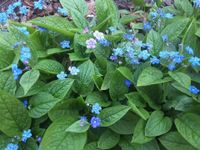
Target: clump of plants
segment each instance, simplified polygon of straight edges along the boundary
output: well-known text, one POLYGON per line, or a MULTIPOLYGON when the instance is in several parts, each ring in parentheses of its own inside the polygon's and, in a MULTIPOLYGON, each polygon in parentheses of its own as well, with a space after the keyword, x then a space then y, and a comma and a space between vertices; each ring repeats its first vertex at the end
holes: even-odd
MULTIPOLYGON (((63 7, 59 11, 62 16, 56 16, 39 17, 29 21, 20 23, 14 22, 12 16, 8 22, 9 15, 4 12, 0 13, 1 32, 0 39, 0 149, 5 150, 83 150, 102 150, 106 149, 113 150, 200 150, 200 60, 200 1, 175 0, 174 5, 166 6, 161 1, 145 3, 141 1, 137 1, 138 6, 133 13, 126 10, 118 10, 113 0, 95 0, 96 16, 89 18, 85 17, 88 11, 87 5, 84 0, 60 0, 63 7)), ((20 5, 15 8, 25 15, 25 6, 20 5)), ((42 0, 35 3, 36 10, 42 8, 42 0)))

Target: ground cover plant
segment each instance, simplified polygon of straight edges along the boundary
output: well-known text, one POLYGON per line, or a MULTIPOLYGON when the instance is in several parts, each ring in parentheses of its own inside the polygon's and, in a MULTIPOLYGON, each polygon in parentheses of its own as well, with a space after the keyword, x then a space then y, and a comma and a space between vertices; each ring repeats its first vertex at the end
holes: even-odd
MULTIPOLYGON (((59 15, 40 17, 21 23, 14 21, 20 16, 27 15, 29 9, 19 1, 12 4, 4 11, 0 13, 0 124, 0 149, 6 150, 107 150, 200 150, 200 46, 200 0, 175 0, 173 5, 167 5, 162 1, 133 1, 135 5, 133 12, 118 9, 113 0, 95 0, 95 16, 87 17, 88 8, 84 0, 60 0, 61 6, 58 10, 59 15)), ((34 10, 39 11, 44 9, 43 0, 34 1, 34 10)))

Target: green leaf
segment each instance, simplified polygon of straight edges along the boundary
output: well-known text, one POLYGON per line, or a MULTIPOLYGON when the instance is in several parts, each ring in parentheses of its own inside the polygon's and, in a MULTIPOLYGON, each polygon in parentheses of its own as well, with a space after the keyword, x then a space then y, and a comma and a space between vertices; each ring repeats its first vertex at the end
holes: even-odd
POLYGON ((121 135, 126 135, 133 134, 133 129, 136 125, 139 118, 137 117, 139 116, 137 116, 131 112, 128 112, 125 116, 118 121, 116 123, 109 127, 111 130, 121 135))
POLYGON ((31 23, 47 29, 54 31, 67 36, 71 38, 74 36, 74 33, 69 30, 75 27, 69 22, 69 21, 62 17, 56 16, 48 16, 46 17, 39 17, 34 19, 30 21, 31 23))
POLYGON ((24 95, 27 94, 27 93, 31 88, 37 81, 39 79, 40 73, 38 70, 30 70, 23 74, 20 80, 20 85, 23 87, 24 91, 24 95))
POLYGON ((29 102, 31 106, 31 109, 29 111, 29 115, 33 118, 39 118, 41 117, 50 111, 60 100, 60 99, 55 98, 50 94, 46 92, 42 92, 32 97, 31 98, 29 102))
POLYGON ((141 145, 137 145, 133 146, 135 147, 135 150, 160 150, 159 146, 156 140, 153 140, 149 142, 141 145))
POLYGON ((59 54, 70 50, 68 49, 54 48, 49 49, 47 51, 47 55, 50 55, 59 54))
POLYGON ((34 68, 35 69, 41 70, 43 72, 51 74, 57 74, 61 72, 62 71, 64 71, 64 67, 58 62, 54 60, 48 59, 44 59, 40 61, 39 61, 34 68))
POLYGON ((5 91, 13 95, 15 95, 15 92, 17 88, 16 81, 15 82, 14 77, 12 73, 10 72, 0 72, 0 89, 5 91))
POLYGON ((152 67, 149 67, 145 68, 139 76, 137 83, 137 86, 146 86, 156 84, 162 83, 163 73, 159 70, 156 68, 152 67))
POLYGON ((87 137, 86 133, 75 133, 65 132, 66 128, 68 128, 75 120, 69 117, 67 118, 63 117, 53 122, 48 128, 44 135, 41 145, 40 144, 42 150, 64 150, 62 149, 71 150, 83 150, 84 146, 86 142, 87 137))
POLYGON ((13 45, 17 42, 17 38, 16 40, 15 37, 9 32, 0 31, 0 49, 6 51, 8 51, 13 50, 12 45, 13 45))
POLYGON ((101 149, 97 148, 97 142, 93 142, 86 144, 84 148, 84 150, 99 150, 101 149))
POLYGON ((80 71, 76 77, 75 84, 74 83, 74 88, 75 92, 79 93, 81 95, 87 95, 93 90, 94 86, 94 81, 93 83, 92 77, 97 74, 97 69, 93 63, 89 60, 81 64, 78 68, 79 70, 80 68, 80 71))
POLYGON ((193 13, 193 8, 191 2, 188 0, 183 0, 185 1, 179 0, 175 0, 177 6, 178 4, 180 8, 185 12, 187 16, 191 16, 193 13))
POLYGON ((82 120, 79 120, 75 122, 66 129, 66 132, 79 133, 83 133, 87 131, 90 127, 90 124, 89 123, 85 121, 83 124, 81 121, 82 120), (81 125, 82 123, 83 125, 84 126, 81 125))
POLYGON ((28 115, 28 113, 26 109, 25 109, 23 105, 19 100, 14 97, 3 91, 0 91, 0 119, 1 121, 0 126, 0 130, 7 135, 11 137, 18 135, 21 135, 22 131, 29 128, 31 124, 31 119, 28 115))
POLYGON ((199 143, 200 145, 200 129, 199 125, 200 121, 200 116, 195 114, 189 113, 187 114, 185 114, 180 117, 176 119, 175 120, 175 124, 178 131, 186 141, 190 143, 192 145, 199 150, 200 150, 199 143))
POLYGON ((8 51, 0 49, 0 70, 5 68, 11 65, 13 61, 15 56, 13 51, 8 51))
POLYGON ((187 75, 187 74, 180 72, 169 72, 169 75, 182 86, 186 88, 186 89, 190 89, 189 88, 191 84, 191 80, 190 76, 187 75))
POLYGON ((9 137, 5 135, 1 134, 0 137, 0 150, 5 150, 5 148, 6 148, 8 144, 12 142, 12 138, 9 137))
POLYGON ((145 136, 147 136, 152 137, 161 135, 168 132, 171 129, 172 123, 171 119, 168 117, 164 117, 164 113, 161 111, 154 111, 151 115, 148 121, 147 122, 145 129, 145 136))
POLYGON ((200 28, 198 28, 198 29, 195 34, 196 34, 196 36, 200 37, 200 28))
POLYGON ((45 86, 44 91, 49 93, 55 97, 55 98, 62 99, 68 94, 74 82, 74 80, 72 79, 66 78, 68 79, 62 80, 56 80, 49 83, 45 86))
POLYGON ((129 111, 130 107, 122 105, 117 105, 119 106, 115 106, 103 109, 100 115, 101 121, 101 126, 104 127, 110 126, 117 122, 119 120, 129 111))
POLYGON ((177 149, 186 150, 197 150, 192 146, 177 132, 170 132, 160 137, 159 139, 162 144, 167 150, 179 150, 177 149))
POLYGON ((110 95, 113 100, 119 100, 124 99, 124 96, 127 92, 128 94, 128 88, 125 84, 124 82, 125 80, 124 76, 116 70, 113 74, 113 75, 110 81, 110 87, 109 91, 110 95))
POLYGON ((160 34, 157 32, 153 30, 152 30, 148 33, 147 38, 147 43, 152 44, 153 45, 153 49, 152 53, 154 54, 158 54, 159 52, 160 51, 161 51, 163 44, 163 42, 160 34))
POLYGON ((135 127, 133 135, 132 140, 131 142, 133 143, 142 144, 146 143, 152 140, 153 138, 145 136, 145 129, 146 121, 145 121, 142 119, 140 119, 137 123, 136 127, 135 127))
POLYGON ((145 110, 142 106, 141 108, 142 103, 141 105, 139 100, 138 102, 138 98, 140 99, 142 98, 137 96, 139 95, 134 93, 130 93, 125 95, 126 96, 128 100, 128 104, 132 109, 132 111, 139 115, 142 119, 147 120, 149 118, 149 114, 147 110, 145 110))
POLYGON ((110 130, 106 130, 100 137, 97 144, 98 146, 98 148, 103 149, 110 149, 114 147, 119 142, 120 136, 120 135, 110 130))
POLYGON ((132 82, 133 83, 134 83, 134 79, 133 74, 129 69, 130 68, 124 67, 119 67, 117 70, 126 78, 132 82))
POLYGON ((80 12, 76 10, 72 10, 74 11, 71 11, 72 17, 74 22, 76 26, 83 29, 87 27, 88 25, 88 24, 87 20, 86 20, 84 15, 80 12))
POLYGON ((187 18, 183 19, 178 19, 174 22, 166 26, 162 32, 161 35, 167 35, 170 40, 173 40, 180 36, 182 32, 183 32, 187 25, 189 21, 189 19, 187 18))

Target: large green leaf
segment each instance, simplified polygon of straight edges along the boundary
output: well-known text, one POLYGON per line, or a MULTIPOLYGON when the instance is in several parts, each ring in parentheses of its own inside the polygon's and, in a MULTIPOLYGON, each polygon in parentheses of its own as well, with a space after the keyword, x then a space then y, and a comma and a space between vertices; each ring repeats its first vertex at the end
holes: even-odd
POLYGON ((101 121, 101 126, 104 127, 110 126, 117 122, 119 120, 129 111, 130 107, 122 105, 117 105, 119 106, 115 106, 103 109, 100 115, 101 121))
POLYGON ((62 17, 56 16, 48 16, 46 17, 39 17, 34 19, 30 21, 31 23, 47 29, 60 33, 69 37, 73 37, 74 35, 74 33, 69 30, 75 27, 69 22, 69 21, 62 17))
POLYGON ((173 40, 180 36, 182 32, 183 32, 187 25, 189 21, 189 19, 187 18, 185 19, 178 19, 174 22, 170 24, 165 27, 161 34, 163 35, 167 35, 171 41, 172 40, 173 40))
POLYGON ((18 135, 21 135, 21 132, 24 130, 29 128, 31 124, 31 119, 28 115, 28 113, 26 109, 25 109, 23 105, 19 100, 14 97, 3 91, 0 91, 0 119, 1 121, 0 126, 0 130, 7 135, 11 137, 18 135))
POLYGON ((168 78, 162 79, 163 77, 163 73, 158 69, 154 67, 148 67, 144 69, 139 76, 137 83, 137 86, 146 86, 150 85, 163 83, 165 82, 169 82, 171 79, 168 78))
POLYGON ((160 50, 161 52, 163 43, 161 36, 158 32, 157 32, 153 30, 152 30, 148 33, 147 37, 147 41, 150 45, 151 43, 153 47, 153 49, 152 53, 154 54, 158 54, 160 50))
POLYGON ((169 117, 165 117, 163 112, 161 111, 154 111, 151 115, 148 121, 147 122, 145 129, 145 136, 147 136, 152 137, 161 135, 168 132, 171 129, 172 123, 171 119, 169 117))
POLYGON ((0 72, 0 89, 8 92, 13 95, 14 95, 17 88, 16 81, 15 82, 14 77, 12 73, 10 72, 0 72))
POLYGON ((86 122, 81 123, 83 122, 80 120, 79 120, 75 122, 70 126, 66 129, 66 132, 79 133, 83 133, 87 131, 89 129, 90 125, 89 123, 85 121, 86 122), (82 124, 84 125, 81 125, 82 124))
POLYGON ((64 67, 58 62, 54 60, 48 59, 44 59, 40 61, 39 61, 34 68, 35 69, 37 69, 43 72, 51 74, 57 74, 61 72, 62 71, 64 71, 64 67))
POLYGON ((13 47, 12 47, 17 41, 11 33, 9 32, 0 31, 0 49, 6 51, 14 50, 13 49, 13 47))
POLYGON ((13 51, 9 51, 0 49, 0 70, 5 68, 12 64, 12 63, 14 59, 15 54, 14 53, 13 51))
POLYGON ((92 91, 94 87, 94 83, 92 79, 93 76, 97 74, 97 69, 93 63, 89 60, 83 63, 78 67, 80 70, 80 71, 76 77, 76 78, 74 86, 74 90, 81 95, 87 95, 92 91))
POLYGON ((98 148, 103 149, 110 149, 114 147, 119 142, 120 136, 120 135, 110 130, 106 130, 100 137, 97 144, 98 148))
POLYGON ((39 118, 49 112, 56 104, 57 103, 61 100, 57 98, 55 98, 50 94, 46 92, 42 92, 32 97, 31 98, 29 102, 31 106, 31 108, 29 112, 29 115, 33 118, 39 118))
POLYGON ((140 119, 137 124, 134 130, 134 134, 133 135, 131 143, 132 141, 132 143, 143 144, 148 142, 152 140, 153 138, 145 136, 145 129, 146 121, 142 119, 140 119))
POLYGON ((5 135, 1 134, 0 137, 0 150, 6 150, 4 149, 8 146, 6 145, 12 142, 12 139, 5 135))
POLYGON ((86 142, 87 137, 86 133, 72 133, 64 131, 75 121, 75 120, 69 117, 67 118, 63 117, 65 118, 61 118, 53 122, 48 128, 44 135, 41 145, 41 150, 64 150, 62 149, 71 150, 83 150, 84 146, 86 142))
POLYGON ((37 81, 39 79, 40 73, 38 70, 30 70, 23 74, 20 80, 20 84, 23 88, 24 92, 24 95, 27 94, 27 93, 31 88, 37 81))
POLYGON ((129 69, 130 68, 124 67, 119 67, 117 70, 126 78, 132 82, 133 83, 134 83, 134 79, 133 74, 129 69))
POLYGON ((62 99, 68 94, 74 82, 74 80, 72 79, 66 78, 68 79, 62 80, 56 80, 49 83, 45 86, 44 91, 49 93, 55 97, 55 98, 62 99))
POLYGON ((177 132, 170 132, 166 134, 159 138, 160 141, 164 147, 168 150, 179 150, 177 149, 186 150, 197 150, 192 146, 177 132))
POLYGON ((169 75, 182 86, 186 88, 186 89, 190 89, 189 88, 191 84, 191 80, 190 76, 187 75, 187 74, 180 72, 169 72, 169 75))
POLYGON ((178 131, 183 137, 183 138, 196 148, 199 150, 200 150, 199 143, 200 145, 200 126, 199 128, 200 120, 200 116, 195 114, 189 113, 187 114, 185 114, 175 120, 175 124, 178 131))

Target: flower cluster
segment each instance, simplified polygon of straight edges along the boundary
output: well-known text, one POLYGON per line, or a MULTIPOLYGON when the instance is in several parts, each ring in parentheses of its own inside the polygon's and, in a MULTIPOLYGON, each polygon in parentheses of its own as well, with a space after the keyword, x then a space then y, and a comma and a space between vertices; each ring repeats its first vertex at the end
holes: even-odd
MULTIPOLYGON (((70 66, 68 69, 68 70, 70 73, 70 75, 78 75, 79 71, 80 73, 80 69, 78 69, 78 68, 74 66, 70 66)), ((57 73, 57 78, 60 80, 64 80, 68 75, 63 71, 61 71, 58 75, 57 73)))

